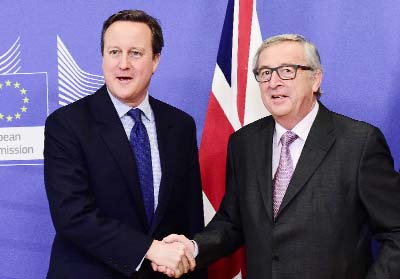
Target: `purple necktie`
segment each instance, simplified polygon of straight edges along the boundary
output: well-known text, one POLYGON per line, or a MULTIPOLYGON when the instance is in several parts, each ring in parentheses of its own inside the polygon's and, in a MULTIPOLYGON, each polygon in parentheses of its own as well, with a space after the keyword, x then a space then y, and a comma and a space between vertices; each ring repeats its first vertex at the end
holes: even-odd
POLYGON ((279 164, 273 180, 273 206, 274 218, 277 214, 282 201, 294 171, 292 159, 290 153, 289 147, 294 141, 298 136, 291 131, 286 131, 282 136, 280 140, 282 144, 282 147, 281 151, 279 164))
POLYGON ((139 178, 140 185, 143 197, 144 203, 148 224, 150 227, 154 213, 154 193, 153 176, 152 169, 151 152, 149 138, 145 127, 141 119, 142 110, 138 109, 131 109, 127 114, 132 117, 135 122, 130 134, 130 141, 132 149, 133 149, 136 161, 139 178))

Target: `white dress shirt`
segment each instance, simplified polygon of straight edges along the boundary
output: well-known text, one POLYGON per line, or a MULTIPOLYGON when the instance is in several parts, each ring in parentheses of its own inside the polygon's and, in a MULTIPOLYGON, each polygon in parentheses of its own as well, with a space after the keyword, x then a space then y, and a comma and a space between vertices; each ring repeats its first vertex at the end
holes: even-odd
MULTIPOLYGON (((155 121, 154 114, 149 103, 149 98, 148 93, 145 98, 141 104, 134 108, 139 108, 143 112, 142 117, 142 122, 146 128, 149 139, 151 151, 152 169, 153 175, 154 197, 154 211, 156 210, 158 203, 158 198, 160 186, 161 176, 162 176, 160 160, 157 138, 156 125, 155 121)), ((122 123, 127 136, 129 141, 130 136, 130 132, 134 125, 134 121, 127 113, 130 109, 134 109, 133 108, 122 102, 111 94, 112 93, 108 92, 122 123)))
MULTIPOLYGON (((289 147, 290 152, 293 164, 293 169, 295 169, 299 159, 306 140, 319 110, 319 105, 317 101, 313 108, 291 131, 295 133, 298 137, 289 147)), ((272 173, 274 178, 277 169, 279 164, 280 156, 282 145, 280 140, 282 136, 287 130, 281 126, 277 121, 275 127, 273 138, 273 142, 272 165, 272 173)))

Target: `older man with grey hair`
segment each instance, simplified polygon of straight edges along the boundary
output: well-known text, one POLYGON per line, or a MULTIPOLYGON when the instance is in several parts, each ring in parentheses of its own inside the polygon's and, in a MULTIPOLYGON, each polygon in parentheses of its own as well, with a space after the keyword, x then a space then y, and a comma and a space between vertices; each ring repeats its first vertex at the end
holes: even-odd
MULTIPOLYGON (((260 47, 255 57, 254 70, 255 77, 259 84, 263 103, 271 115, 246 126, 233 134, 229 140, 227 156, 226 192, 218 212, 205 229, 190 241, 181 235, 169 235, 164 242, 180 241, 196 255, 197 266, 203 266, 232 253, 242 245, 246 245, 247 267, 247 278, 322 279, 400 278, 400 174, 395 171, 392 157, 384 137, 377 127, 330 111, 319 100, 323 73, 318 52, 314 45, 298 35, 284 34, 267 39, 260 47), (381 242, 382 246, 374 262, 369 244, 372 237, 381 242)), ((160 271, 166 270, 159 266, 160 271)))

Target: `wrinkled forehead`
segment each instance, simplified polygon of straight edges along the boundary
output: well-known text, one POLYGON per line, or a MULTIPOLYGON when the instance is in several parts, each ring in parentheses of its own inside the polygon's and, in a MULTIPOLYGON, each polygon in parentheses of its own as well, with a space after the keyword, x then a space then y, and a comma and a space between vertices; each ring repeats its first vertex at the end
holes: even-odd
POLYGON ((304 64, 306 61, 304 46, 305 45, 299 42, 287 41, 280 42, 276 42, 269 45, 264 48, 260 53, 258 60, 258 67, 265 66, 274 67, 286 64, 304 64))

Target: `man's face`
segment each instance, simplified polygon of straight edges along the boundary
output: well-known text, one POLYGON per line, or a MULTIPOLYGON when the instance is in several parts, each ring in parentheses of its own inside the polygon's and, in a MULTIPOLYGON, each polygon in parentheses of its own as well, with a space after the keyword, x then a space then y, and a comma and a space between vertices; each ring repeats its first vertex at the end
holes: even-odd
POLYGON ((160 57, 159 53, 153 57, 151 38, 151 30, 146 24, 137 22, 123 21, 117 21, 110 25, 104 35, 104 40, 103 61, 102 65, 105 81, 110 93, 123 102, 133 107, 139 105, 145 97, 148 89, 152 74, 156 71, 160 57))
MULTIPOLYGON (((275 70, 272 74, 271 80, 267 82, 259 83, 262 99, 265 106, 277 122, 287 129, 291 129, 310 112, 316 100, 313 92, 316 92, 320 85, 322 78, 322 74, 319 70, 314 72, 303 70, 299 68, 295 79, 291 80, 281 80, 275 70)), ((272 68, 284 65, 292 64, 297 65, 309 66, 304 56, 304 46, 296 42, 281 42, 264 49, 260 54, 258 64, 258 70, 262 67, 268 67, 272 68)))

